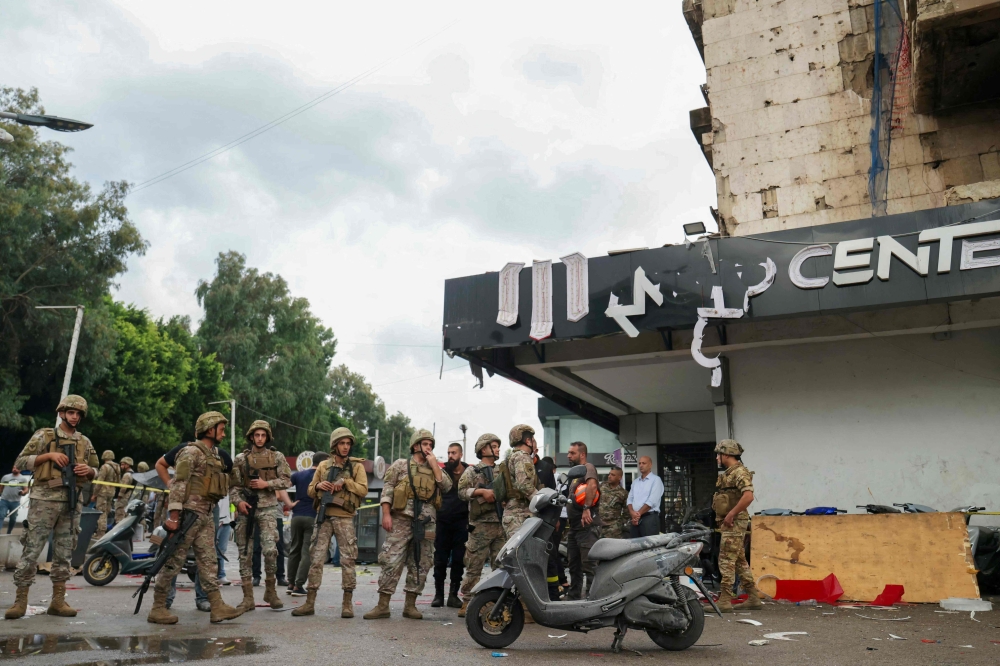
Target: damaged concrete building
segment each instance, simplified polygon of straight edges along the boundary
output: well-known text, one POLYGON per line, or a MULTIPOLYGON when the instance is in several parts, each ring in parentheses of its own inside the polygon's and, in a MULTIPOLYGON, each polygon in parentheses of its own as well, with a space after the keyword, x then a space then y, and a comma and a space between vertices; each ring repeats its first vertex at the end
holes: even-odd
POLYGON ((880 36, 899 48, 887 54, 887 65, 895 65, 881 88, 892 87, 887 191, 883 195, 887 214, 911 212, 1000 196, 1000 0, 902 0, 877 4, 875 0, 684 0, 683 12, 706 68, 705 107, 691 111, 691 127, 716 178, 720 230, 734 236, 860 219, 872 215, 870 190, 872 109, 875 84, 876 45, 880 36))
POLYGON ((755 508, 829 506, 847 509, 866 503, 916 502, 944 509, 975 503, 1000 511, 1000 481, 992 464, 1000 414, 1000 66, 1000 0, 683 0, 683 15, 706 64, 705 107, 691 112, 691 127, 716 178, 718 233, 698 235, 680 244, 584 258, 571 247, 552 248, 552 260, 528 262, 515 256, 494 272, 446 280, 443 328, 446 351, 469 360, 476 377, 499 374, 535 390, 560 408, 614 433, 629 450, 652 456, 666 489, 662 513, 664 529, 675 527, 692 511, 709 506, 716 474, 713 449, 718 440, 734 436, 745 446, 758 497, 755 508))

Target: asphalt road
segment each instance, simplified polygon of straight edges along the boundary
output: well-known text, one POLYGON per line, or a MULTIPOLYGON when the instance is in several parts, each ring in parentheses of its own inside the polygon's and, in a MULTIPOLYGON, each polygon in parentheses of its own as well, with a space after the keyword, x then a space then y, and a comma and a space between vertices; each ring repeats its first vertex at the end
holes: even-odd
MULTIPOLYGON (((679 664, 873 664, 1000 664, 1000 612, 978 613, 974 620, 969 613, 939 613, 936 605, 904 606, 890 611, 865 608, 800 607, 768 603, 762 611, 708 618, 700 644, 682 653, 668 653, 655 646, 642 632, 630 631, 625 642, 626 651, 614 656, 609 649, 613 631, 606 629, 587 634, 567 634, 531 624, 506 652, 509 656, 496 658, 473 642, 453 608, 431 609, 429 593, 418 602, 425 618, 420 622, 401 618, 402 590, 394 597, 391 620, 365 621, 360 615, 376 603, 377 567, 361 568, 355 619, 339 618, 340 570, 328 566, 314 617, 294 618, 287 612, 260 608, 235 620, 211 626, 207 614, 194 609, 193 585, 182 583, 173 611, 181 618, 173 627, 148 624, 144 617, 153 599, 148 595, 140 615, 132 615, 137 578, 120 578, 104 588, 91 587, 79 575, 72 580, 68 600, 80 613, 72 620, 41 615, 0 622, 0 661, 29 664, 138 664, 205 660, 213 663, 325 665, 352 662, 363 664, 454 664, 522 662, 571 663, 634 663, 656 660, 679 664), (805 631, 793 641, 772 640, 767 646, 753 647, 747 643, 770 632, 805 631), (740 618, 762 621, 761 627, 740 623, 740 618), (906 640, 890 639, 890 633, 906 640)), ((31 606, 44 606, 50 597, 49 579, 40 575, 30 595, 31 606)), ((0 573, 0 607, 11 605, 14 595, 11 571, 0 573)), ((223 587, 225 600, 234 605, 242 598, 239 587, 223 587)), ((287 610, 304 601, 281 593, 287 610)), ((264 590, 258 587, 258 604, 264 590)))

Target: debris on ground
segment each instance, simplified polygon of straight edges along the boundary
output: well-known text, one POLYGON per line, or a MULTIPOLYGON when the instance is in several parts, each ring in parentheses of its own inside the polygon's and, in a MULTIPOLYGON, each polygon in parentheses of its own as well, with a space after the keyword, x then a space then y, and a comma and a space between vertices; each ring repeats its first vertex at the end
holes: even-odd
POLYGON ((910 620, 912 616, 908 616, 900 618, 877 618, 859 614, 856 613, 855 615, 862 618, 867 619, 881 621, 903 621, 910 620))
POLYGON ((808 635, 807 632, 794 632, 778 632, 766 634, 765 633, 764 638, 768 639, 790 641, 794 641, 797 639, 788 638, 788 636, 797 635, 808 635))
POLYGON ((992 610, 992 603, 981 599, 956 598, 952 597, 940 600, 940 607, 945 610, 956 611, 966 611, 964 612, 976 611, 987 612, 992 610))
POLYGON ((762 639, 758 639, 756 640, 752 640, 748 642, 748 645, 753 646, 762 646, 769 645, 770 641, 762 639))
POLYGON ((735 622, 743 623, 755 626, 762 626, 762 622, 756 620, 750 619, 739 619, 735 622))

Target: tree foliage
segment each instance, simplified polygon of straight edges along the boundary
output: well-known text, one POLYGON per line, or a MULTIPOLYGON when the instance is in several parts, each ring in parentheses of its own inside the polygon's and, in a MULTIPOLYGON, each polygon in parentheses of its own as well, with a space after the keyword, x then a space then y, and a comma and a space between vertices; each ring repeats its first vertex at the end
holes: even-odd
POLYGON ((211 357, 202 354, 190 333, 186 318, 175 318, 165 322, 154 322, 145 310, 113 302, 107 297, 107 307, 112 315, 117 339, 113 361, 106 372, 87 392, 90 409, 85 430, 100 450, 111 448, 118 456, 129 455, 151 462, 177 443, 193 440, 193 425, 198 415, 206 410, 208 402, 228 398, 229 387, 221 380, 222 366, 211 357))
POLYGON ((332 387, 328 373, 336 348, 334 334, 311 313, 307 299, 292 297, 284 278, 246 267, 246 259, 241 253, 230 252, 219 254, 215 278, 199 283, 196 295, 206 314, 197 334, 207 350, 221 360, 225 380, 231 385, 234 398, 245 408, 237 413, 240 434, 258 416, 267 415, 283 453, 290 454, 307 450, 320 450, 328 444, 322 439, 337 423, 325 401, 332 387))
MULTIPOLYGON (((399 447, 398 442, 402 441, 407 443, 414 430, 408 417, 399 412, 388 418, 385 405, 362 375, 351 371, 347 366, 342 364, 333 369, 330 373, 332 384, 330 407, 338 417, 352 422, 369 437, 374 437, 377 429, 380 437, 380 455, 389 460, 391 443, 394 437, 397 443, 397 450, 406 450, 399 447)), ((365 451, 367 457, 371 457, 375 449, 370 444, 365 451)))
MULTIPOLYGON (((87 308, 73 379, 73 388, 89 386, 109 366, 116 342, 116 333, 104 299, 116 277, 125 271, 128 256, 145 252, 146 244, 130 220, 124 202, 127 186, 125 182, 107 183, 98 195, 71 175, 67 147, 53 141, 41 140, 36 129, 0 120, 0 126, 15 138, 0 150, 0 314, 0 427, 7 433, 26 431, 50 422, 60 393, 73 325, 74 311, 35 310, 36 305, 82 305, 87 308)), ((37 91, 0 87, 0 109, 25 113, 44 113, 37 91)))

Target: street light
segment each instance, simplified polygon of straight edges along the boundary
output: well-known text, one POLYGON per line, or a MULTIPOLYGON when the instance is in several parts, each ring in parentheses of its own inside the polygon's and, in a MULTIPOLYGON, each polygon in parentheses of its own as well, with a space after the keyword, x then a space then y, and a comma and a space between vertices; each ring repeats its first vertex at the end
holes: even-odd
MULTIPOLYGON (((35 309, 45 309, 49 310, 64 309, 76 309, 76 316, 64 379, 60 397, 60 402, 68 395, 78 344, 84 310, 84 306, 80 305, 74 306, 35 306, 35 309)), ((60 417, 57 416, 56 427, 58 427, 61 421, 60 417)))
POLYGON ((0 112, 0 118, 4 119, 13 120, 20 124, 32 126, 42 126, 56 131, 67 132, 77 132, 92 128, 94 124, 50 115, 44 115, 24 114, 9 112, 0 112))
POLYGON ((236 436, 236 400, 225 400, 221 401, 211 402, 207 405, 229 404, 231 413, 230 420, 231 442, 231 458, 235 460, 236 436))

